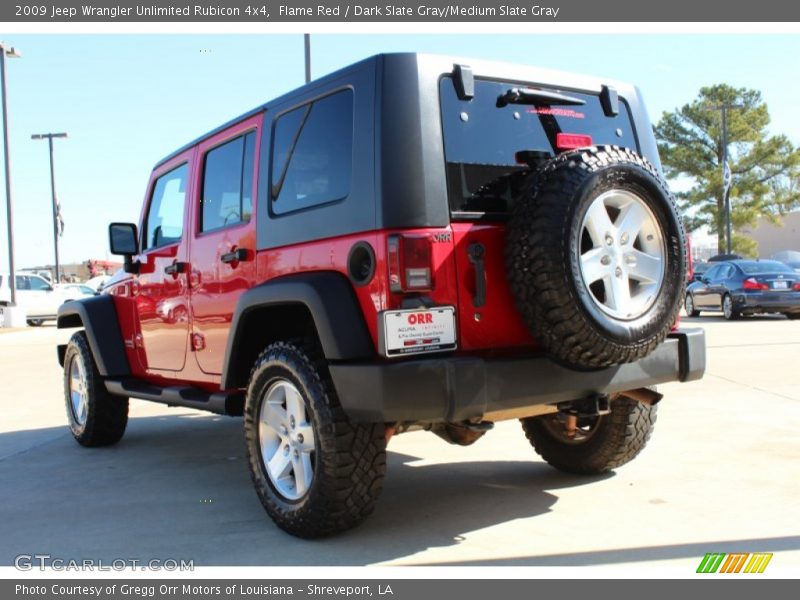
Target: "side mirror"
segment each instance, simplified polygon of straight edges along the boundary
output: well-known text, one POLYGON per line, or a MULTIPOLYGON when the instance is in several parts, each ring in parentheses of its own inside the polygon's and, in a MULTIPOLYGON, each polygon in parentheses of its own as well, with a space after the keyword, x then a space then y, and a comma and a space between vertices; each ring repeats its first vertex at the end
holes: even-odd
POLYGON ((112 254, 124 256, 124 271, 130 273, 134 273, 138 271, 138 265, 133 262, 132 257, 139 253, 138 233, 136 225, 129 223, 111 223, 109 226, 109 234, 110 250, 112 254))

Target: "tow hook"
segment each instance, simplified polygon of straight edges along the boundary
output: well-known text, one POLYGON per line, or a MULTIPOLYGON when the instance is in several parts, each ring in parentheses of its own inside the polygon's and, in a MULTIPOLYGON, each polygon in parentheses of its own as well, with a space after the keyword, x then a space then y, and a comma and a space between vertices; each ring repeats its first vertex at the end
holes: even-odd
POLYGON ((606 394, 595 394, 584 398, 568 402, 560 403, 558 406, 559 412, 566 416, 583 417, 593 417, 610 414, 610 397, 606 394))
POLYGON ((595 394, 582 399, 558 404, 559 413, 563 420, 566 436, 571 439, 575 437, 579 418, 595 417, 608 414, 610 413, 610 397, 606 394, 595 394))

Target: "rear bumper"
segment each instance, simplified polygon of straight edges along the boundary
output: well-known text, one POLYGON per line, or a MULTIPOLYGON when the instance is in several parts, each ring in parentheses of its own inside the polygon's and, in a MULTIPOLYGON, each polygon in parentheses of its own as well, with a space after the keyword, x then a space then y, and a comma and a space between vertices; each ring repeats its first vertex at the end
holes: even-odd
POLYGON ((800 312, 800 295, 796 292, 791 292, 787 293, 783 292, 753 292, 751 293, 734 295, 734 306, 738 311, 745 312, 774 312, 791 313, 800 312))
POLYGON ((596 393, 614 393, 672 381, 686 382, 701 378, 705 370, 705 339, 703 329, 686 329, 674 333, 650 355, 640 361, 592 371, 579 371, 567 368, 543 356, 520 358, 488 359, 477 357, 432 357, 407 361, 360 364, 334 364, 329 367, 341 404, 351 420, 358 422, 446 421, 454 422, 481 417, 489 412, 510 411, 531 406, 574 400, 596 393))

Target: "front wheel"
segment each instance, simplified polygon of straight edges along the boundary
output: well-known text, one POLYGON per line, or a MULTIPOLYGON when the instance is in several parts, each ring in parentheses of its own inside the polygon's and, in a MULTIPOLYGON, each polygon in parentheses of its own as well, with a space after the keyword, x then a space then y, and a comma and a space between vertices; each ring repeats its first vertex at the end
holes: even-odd
POLYGON ((304 350, 293 344, 279 342, 271 345, 260 355, 252 372, 245 405, 244 428, 250 473, 263 506, 277 525, 292 535, 305 538, 316 538, 344 531, 357 525, 372 512, 382 487, 386 458, 384 424, 351 424, 341 407, 324 363, 314 362, 304 350))
POLYGON ((99 373, 85 334, 81 331, 74 334, 69 341, 64 358, 64 387, 67 417, 73 437, 83 446, 102 446, 114 444, 122 438, 126 428, 128 416, 128 399, 109 394, 99 373))
POLYGON ((557 413, 520 420, 527 438, 537 453, 550 465, 562 471, 578 474, 594 475, 605 473, 629 462, 641 452, 649 439, 656 420, 656 407, 638 402, 621 394, 611 404, 611 414, 594 417, 580 417, 573 435, 569 435, 561 416, 557 413))
POLYGON ((726 294, 723 299, 722 307, 723 311, 724 318, 729 321, 738 319, 739 313, 735 309, 733 303, 732 297, 728 294, 726 294))
POLYGON ((692 317, 698 317, 700 314, 700 310, 696 309, 694 303, 692 295, 689 293, 687 293, 685 300, 684 306, 687 316, 692 317))
POLYGON ((27 319, 27 324, 32 327, 39 327, 43 325, 44 321, 43 319, 27 319))

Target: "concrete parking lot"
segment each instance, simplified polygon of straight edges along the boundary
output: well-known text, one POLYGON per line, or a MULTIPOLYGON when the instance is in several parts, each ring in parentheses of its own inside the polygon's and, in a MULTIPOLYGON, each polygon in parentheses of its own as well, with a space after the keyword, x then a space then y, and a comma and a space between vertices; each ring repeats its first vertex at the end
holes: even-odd
POLYGON ((383 495, 375 514, 358 529, 332 539, 310 542, 291 538, 273 525, 258 503, 244 460, 241 420, 134 401, 126 437, 115 448, 85 449, 74 443, 65 425, 61 377, 54 346, 70 334, 52 327, 0 333, 0 482, 0 565, 10 565, 17 554, 47 553, 62 558, 192 558, 196 565, 614 565, 678 567, 692 573, 705 552, 775 552, 771 567, 800 567, 800 441, 800 322, 773 316, 729 322, 713 316, 684 320, 684 325, 705 327, 709 348, 708 372, 702 382, 664 385, 658 421, 651 443, 635 461, 608 476, 585 478, 558 473, 540 460, 529 447, 517 422, 504 422, 468 449, 450 446, 428 432, 399 435, 390 442, 389 470, 383 495))

